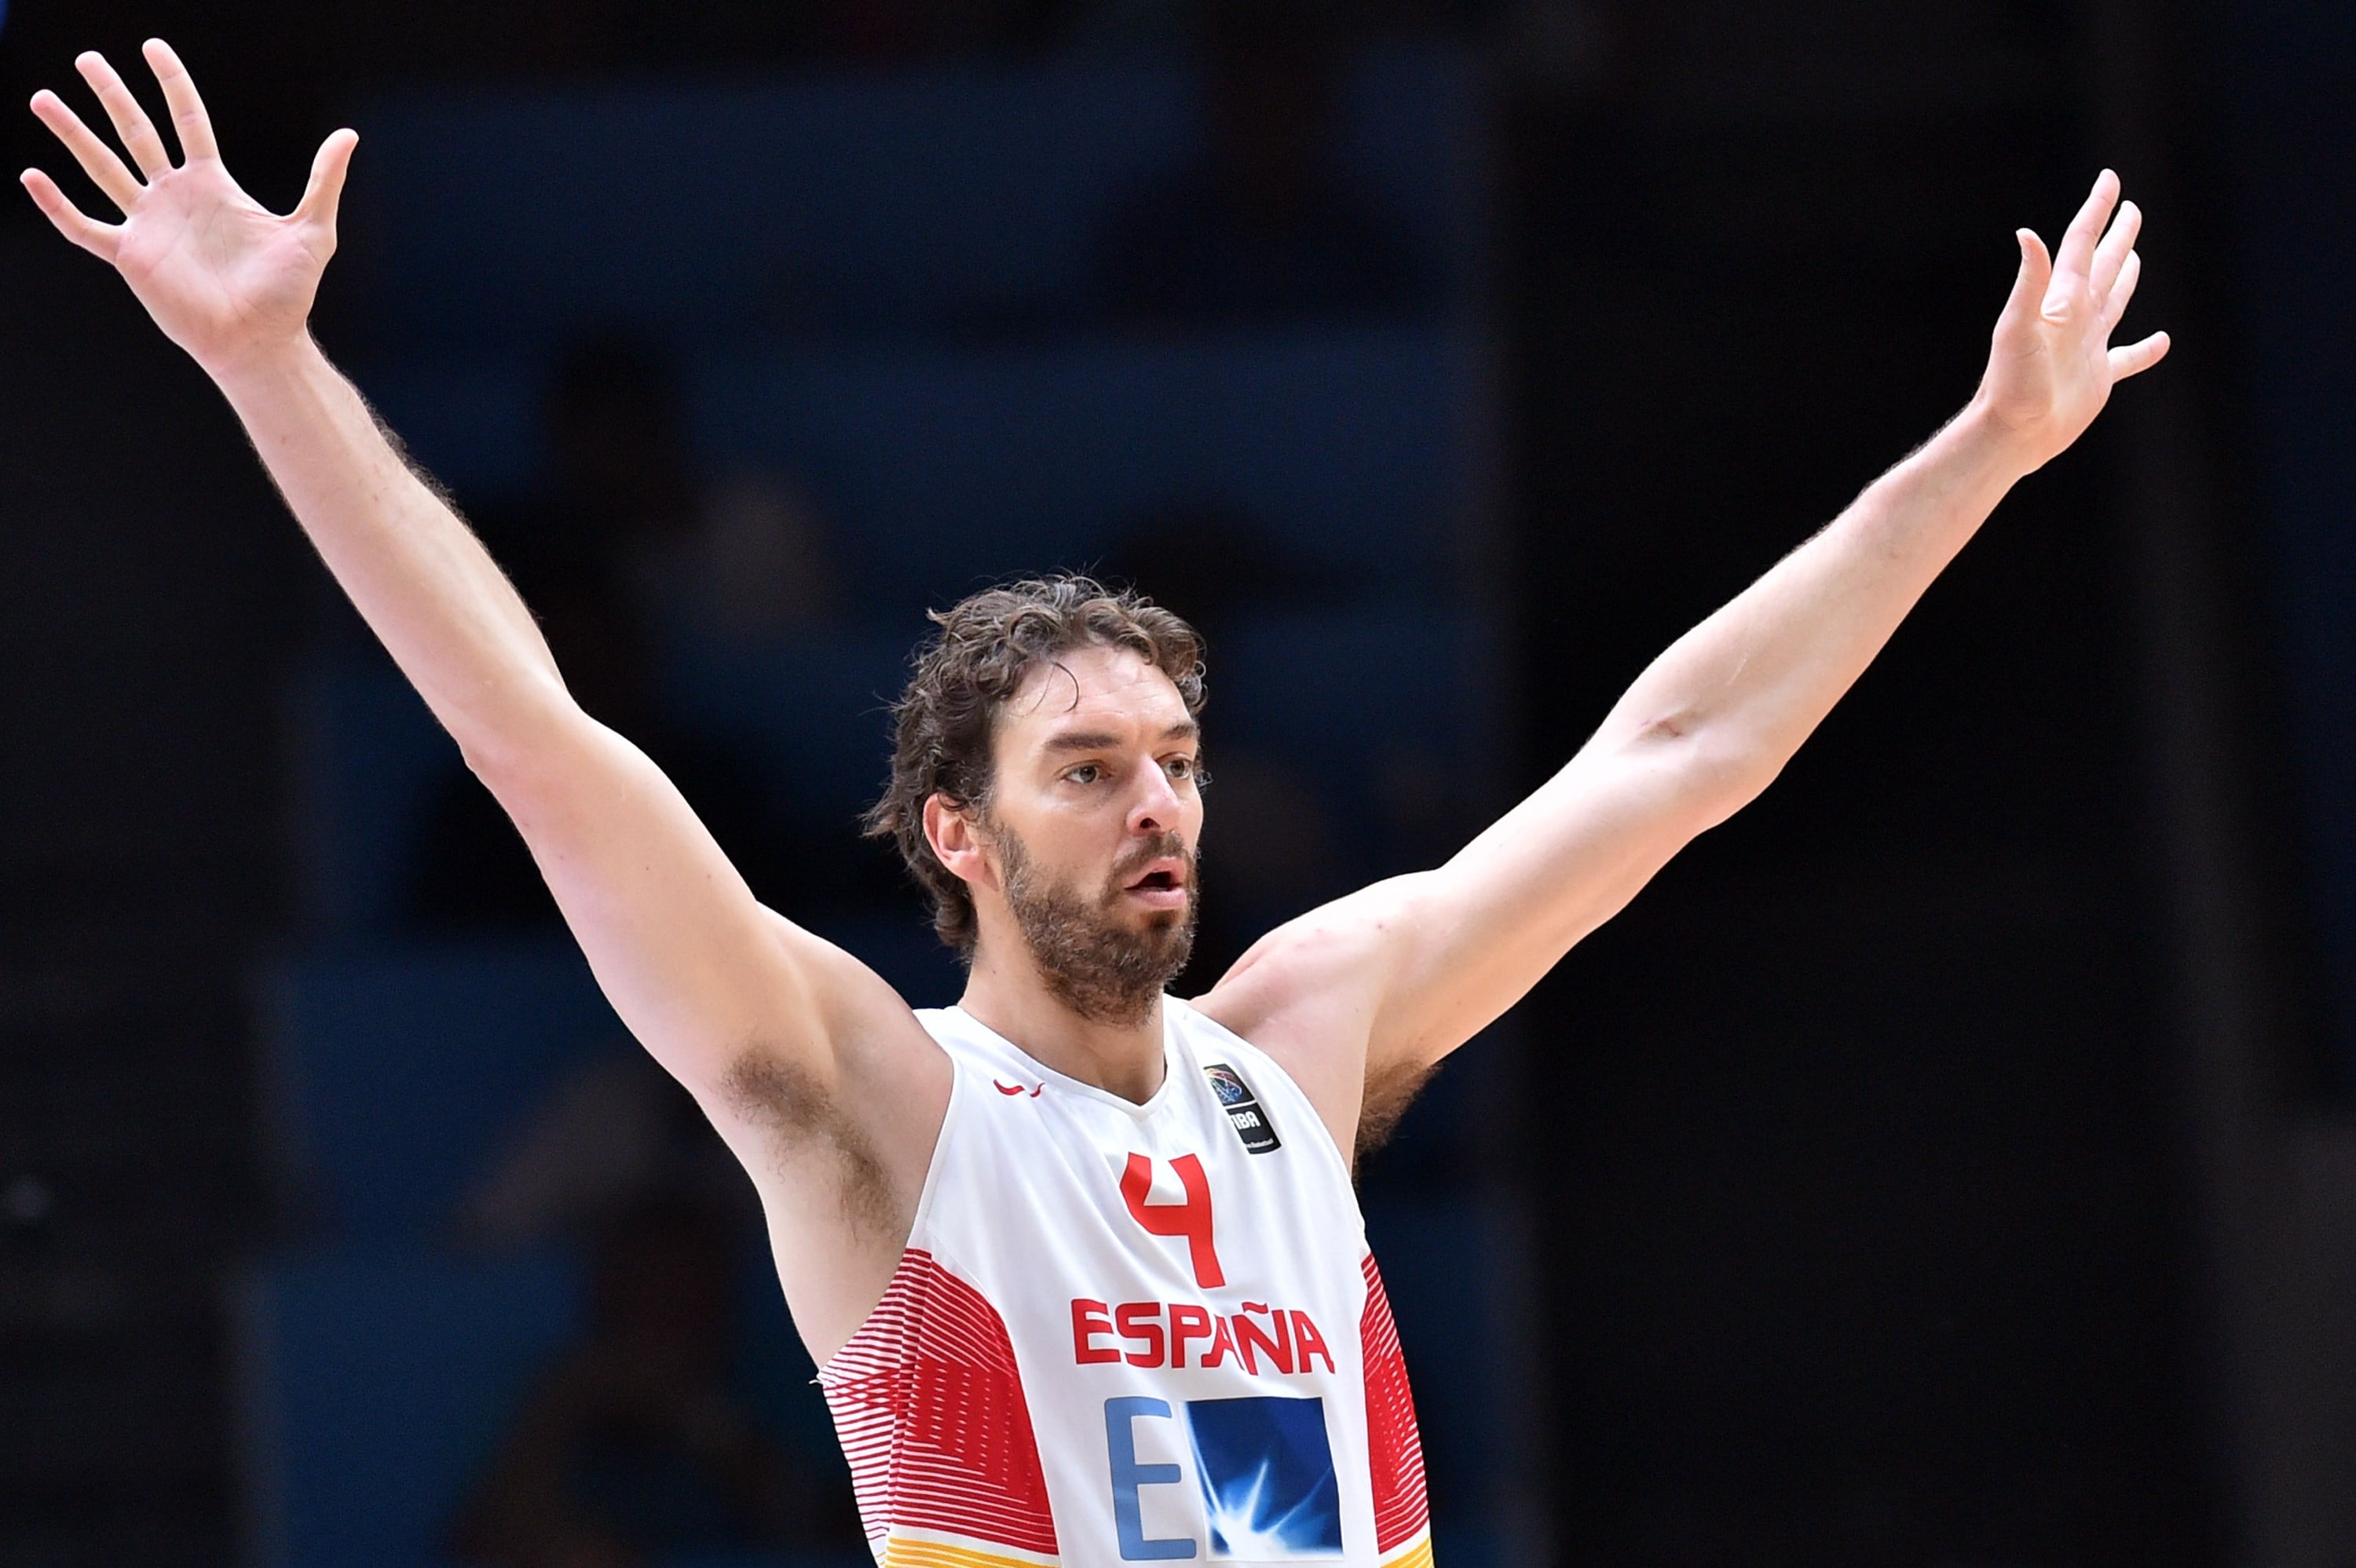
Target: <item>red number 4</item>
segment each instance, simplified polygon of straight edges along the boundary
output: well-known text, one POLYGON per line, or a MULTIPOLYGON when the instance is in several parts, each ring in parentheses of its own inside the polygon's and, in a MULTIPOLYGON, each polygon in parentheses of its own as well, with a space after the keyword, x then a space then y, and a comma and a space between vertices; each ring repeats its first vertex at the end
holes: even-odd
POLYGON ((1151 1235, 1184 1238, 1188 1243, 1191 1264, 1199 1286, 1207 1289, 1225 1285, 1225 1276, 1215 1249, 1213 1208, 1208 1181, 1198 1157, 1191 1154, 1175 1157, 1172 1162, 1185 1194, 1183 1203, 1147 1203, 1152 1182, 1153 1162, 1147 1155, 1130 1154, 1119 1188, 1130 1213, 1151 1235))

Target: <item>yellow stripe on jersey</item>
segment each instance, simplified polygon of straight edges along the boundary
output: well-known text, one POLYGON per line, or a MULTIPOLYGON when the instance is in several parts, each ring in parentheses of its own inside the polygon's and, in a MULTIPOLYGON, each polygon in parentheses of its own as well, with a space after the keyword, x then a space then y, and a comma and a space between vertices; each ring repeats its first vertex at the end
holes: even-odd
POLYGON ((1382 1560, 1382 1568, 1433 1568, 1434 1557, 1428 1529, 1419 1532, 1412 1542, 1400 1548, 1382 1560))
POLYGON ((1039 1568, 1043 1564, 1052 1564, 1055 1560, 1025 1555, 1019 1558, 937 1541, 920 1540, 895 1534, 887 1541, 883 1568, 1039 1568))

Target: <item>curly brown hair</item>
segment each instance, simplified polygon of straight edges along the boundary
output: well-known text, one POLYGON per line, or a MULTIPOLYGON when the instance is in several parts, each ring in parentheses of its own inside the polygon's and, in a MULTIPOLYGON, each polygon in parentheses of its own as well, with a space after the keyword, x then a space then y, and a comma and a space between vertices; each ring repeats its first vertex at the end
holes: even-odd
POLYGON ((939 630, 915 652, 911 679, 893 709, 895 740, 889 785, 863 819, 867 836, 894 839, 911 874, 932 903, 936 931, 944 942, 969 959, 978 933, 971 891, 936 858, 924 829, 924 805, 937 793, 960 810, 986 811, 994 778, 993 745, 997 716, 1034 669, 1077 647, 1104 646, 1131 650, 1172 678, 1190 714, 1199 715, 1205 697, 1201 637, 1184 620, 1130 589, 1111 589, 1086 575, 1062 574, 1012 582, 971 594, 947 611, 927 613, 939 630))

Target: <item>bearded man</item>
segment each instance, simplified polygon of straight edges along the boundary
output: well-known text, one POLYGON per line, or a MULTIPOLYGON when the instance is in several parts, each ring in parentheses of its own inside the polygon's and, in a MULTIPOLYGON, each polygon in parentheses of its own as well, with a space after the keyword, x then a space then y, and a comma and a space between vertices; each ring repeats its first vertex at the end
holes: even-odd
POLYGON ((306 328, 356 136, 330 136, 293 214, 262 210, 226 174, 192 81, 167 47, 146 45, 184 154, 177 166, 127 86, 96 54, 79 60, 137 172, 48 91, 32 105, 124 219, 96 222, 35 170, 24 184, 65 236, 115 265, 158 325, 215 379, 328 568, 519 827, 607 995, 636 1037, 691 1091, 760 1189, 784 1293, 826 1385, 879 1562, 963 1567, 1175 1559, 1424 1564, 1431 1558, 1411 1399, 1349 1179, 1356 1137, 1631 898, 1676 850, 1763 790, 2012 485, 2071 444, 2122 379, 2158 361, 2167 339, 2108 346, 2136 282, 2138 215, 2104 172, 2052 258, 2030 231, 1979 389, 1962 412, 1831 523, 1652 664, 1561 771, 1440 868, 1372 886, 1275 930, 1192 1003, 1162 994, 1185 960, 1197 900, 1201 654, 1190 629, 1145 600, 1070 577, 993 590, 945 612, 898 709, 893 782, 871 825, 896 839, 970 974, 958 1007, 917 1014, 858 960, 760 905, 668 779, 573 700, 528 611, 479 543, 316 348, 306 328))

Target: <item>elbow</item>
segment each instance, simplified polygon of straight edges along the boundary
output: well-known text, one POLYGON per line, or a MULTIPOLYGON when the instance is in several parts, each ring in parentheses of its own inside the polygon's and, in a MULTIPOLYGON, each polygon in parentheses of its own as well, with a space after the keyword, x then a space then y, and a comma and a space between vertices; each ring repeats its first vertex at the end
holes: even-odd
POLYGON ((1757 798, 1779 775, 1789 753, 1726 724, 1681 724, 1665 719, 1647 726, 1637 743, 1658 750, 1661 763, 1672 769, 1677 779, 1676 794, 1687 803, 1697 833, 1719 825, 1757 798))
POLYGON ((1780 774, 1784 759, 1779 756, 1754 755, 1730 764, 1713 781, 1708 795, 1706 827, 1719 825, 1758 798, 1780 774))
POLYGON ((1760 744, 1725 746, 1718 750, 1697 767, 1700 782, 1697 787, 1706 803, 1707 827, 1717 826, 1758 798, 1776 780, 1788 758, 1787 754, 1760 744))
POLYGON ((469 734, 455 734, 462 760, 470 773, 495 795, 503 798, 521 777, 524 756, 509 738, 493 730, 469 734))
POLYGON ((487 711, 448 725, 468 771, 504 801, 513 792, 530 789, 534 781, 554 769, 562 769, 594 723, 558 682, 529 682, 520 689, 508 693, 487 711))

